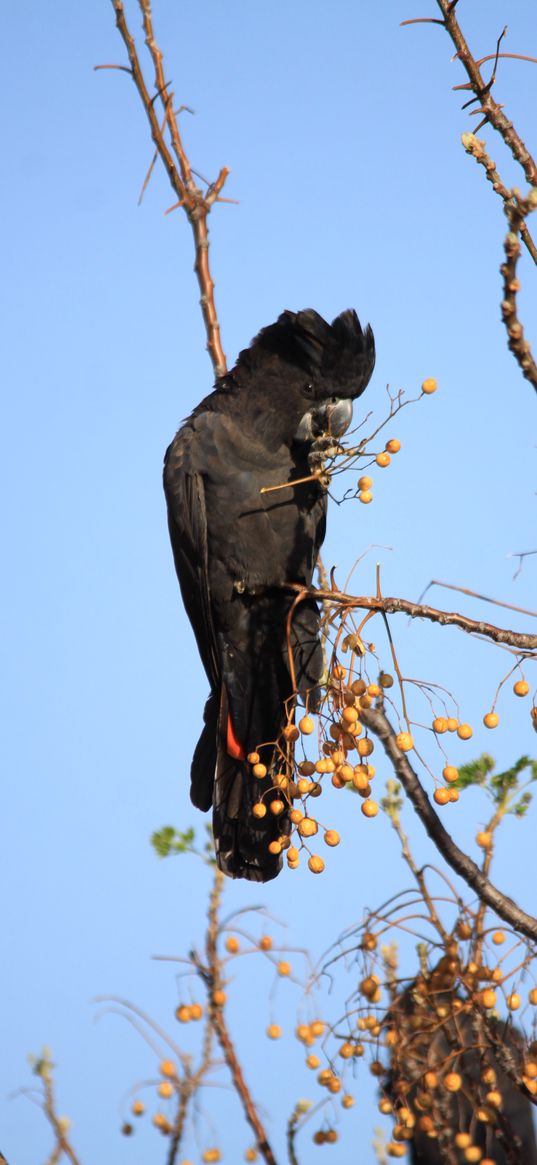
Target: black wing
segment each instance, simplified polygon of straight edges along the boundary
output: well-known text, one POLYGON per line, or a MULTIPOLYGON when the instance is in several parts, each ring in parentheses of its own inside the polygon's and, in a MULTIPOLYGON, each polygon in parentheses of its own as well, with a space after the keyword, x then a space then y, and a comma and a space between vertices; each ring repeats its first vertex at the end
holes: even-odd
POLYGON ((177 574, 184 604, 195 635, 199 652, 212 689, 217 689, 220 683, 220 668, 216 637, 211 610, 208 565, 207 526, 203 479, 199 473, 185 471, 182 464, 181 449, 175 441, 166 452, 164 470, 164 487, 167 501, 169 531, 177 574))

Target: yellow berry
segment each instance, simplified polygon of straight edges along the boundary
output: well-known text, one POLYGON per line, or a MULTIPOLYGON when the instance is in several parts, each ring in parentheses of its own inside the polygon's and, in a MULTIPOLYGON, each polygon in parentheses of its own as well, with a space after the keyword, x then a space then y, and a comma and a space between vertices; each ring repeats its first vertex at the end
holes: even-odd
POLYGON ((175 1012, 175 1017, 179 1022, 184 1023, 189 1022, 192 1017, 191 1014, 191 1010, 189 1006, 183 1004, 178 1007, 175 1012))
POLYGON ((291 975, 291 965, 286 961, 283 960, 278 963, 277 968, 277 972, 280 976, 285 977, 291 975))
POLYGON ((373 480, 369 475, 364 475, 359 478, 358 483, 358 488, 363 491, 370 490, 373 484, 373 480))
POLYGON ((448 1072, 444 1078, 443 1083, 447 1091, 452 1092, 458 1091, 462 1086, 462 1078, 458 1072, 448 1072))
POLYGON ((436 379, 432 378, 426 378, 423 382, 421 387, 424 394, 430 394, 434 393, 437 389, 438 385, 436 379))
POLYGON ((492 935, 492 942, 496 945, 502 945, 505 941, 505 935, 503 931, 495 931, 492 935))
POLYGON ((458 788, 454 787, 449 787, 449 798, 450 802, 455 802, 459 800, 460 793, 458 788))
POLYGON ((163 1113, 158 1112, 153 1115, 152 1121, 153 1125, 158 1128, 163 1132, 167 1132, 169 1128, 169 1123, 167 1119, 163 1113))
POLYGON ((358 719, 358 710, 354 705, 350 705, 343 708, 341 716, 342 720, 344 721, 346 726, 355 723, 358 719))
POLYGON ((268 935, 263 935, 259 941, 259 946, 262 951, 267 951, 272 949, 273 942, 272 938, 268 935))
POLYGON ((368 798, 362 802, 361 806, 361 810, 364 815, 369 818, 375 817, 378 813, 379 809, 378 804, 374 801, 368 798))
POLYGON ((521 998, 519 994, 513 991, 507 998, 506 1002, 509 1009, 513 1011, 518 1009, 521 1004, 521 998))
POLYGON ((537 1005, 537 987, 530 990, 528 997, 530 1004, 537 1005))
POLYGON ((365 757, 371 755, 374 750, 374 743, 370 738, 366 737, 359 740, 357 746, 357 750, 360 756, 365 757))
POLYGON ((171 1078, 175 1078, 176 1074, 176 1067, 173 1061, 165 1059, 160 1062, 159 1069, 160 1074, 166 1077, 171 1078))
POLYGON ((354 1097, 350 1094, 345 1094, 341 1100, 341 1104, 343 1108, 348 1109, 354 1106, 355 1102, 354 1097))
POLYGON ((299 720, 299 725, 298 725, 300 732, 304 735, 309 735, 314 732, 315 725, 313 720, 310 716, 306 715, 299 720))
POLYGON ((261 763, 255 763, 252 768, 252 773, 255 778, 259 779, 263 779, 267 774, 267 769, 265 765, 261 763))
POLYGON ((308 861, 308 867, 312 873, 318 874, 323 872, 325 868, 325 864, 323 860, 320 856, 316 855, 312 855, 308 861))
POLYGON ((379 467, 388 467, 391 461, 390 454, 385 451, 378 453, 375 459, 376 463, 379 467))
POLYGON ((217 1006, 223 1006, 227 999, 227 995, 222 989, 218 989, 213 992, 212 1001, 217 1006))
POLYGON ((279 799, 275 799, 270 802, 270 812, 275 816, 279 815, 283 812, 285 808, 285 802, 279 799))
POLYGON ((305 817, 298 823, 297 830, 300 835, 304 837, 311 837, 317 834, 318 830, 318 825, 316 820, 310 817, 305 817))
POLYGON ((324 1022, 317 1019, 313 1021, 310 1025, 310 1030, 313 1036, 317 1038, 324 1034, 325 1028, 324 1022))
POLYGON ((459 774, 458 769, 454 766, 450 765, 446 765, 443 770, 443 776, 445 780, 449 783, 457 781, 459 774))
POLYGON ((333 847, 339 845, 340 841, 340 837, 337 831, 330 829, 325 831, 324 836, 324 841, 328 846, 333 847))
POLYGON ((450 790, 443 786, 439 786, 434 792, 433 797, 436 803, 440 805, 446 805, 450 800, 450 790))
POLYGON ((253 751, 248 754, 248 760, 251 765, 257 764, 260 759, 259 752, 253 751))
POLYGON ((496 1001, 496 993, 494 989, 489 987, 484 989, 480 992, 479 997, 482 1006, 488 1009, 495 1007, 496 1001))
POLYGON ((158 1087, 157 1091, 160 1096, 164 1098, 169 1098, 173 1095, 174 1091, 174 1087, 170 1081, 163 1081, 158 1087))
POLYGON ((438 716, 433 721, 432 725, 434 732, 438 734, 442 734, 446 732, 448 727, 448 722, 446 717, 438 716))
POLYGON ((529 691, 529 685, 527 681, 523 680, 519 680, 514 683, 513 689, 514 693, 519 697, 523 697, 527 695, 529 691))
POLYGON ((267 1027, 266 1032, 267 1036, 271 1039, 275 1040, 281 1038, 282 1034, 282 1027, 276 1024, 272 1024, 267 1027))
POLYGON ((275 856, 277 856, 281 854, 283 848, 282 843, 278 840, 274 840, 269 843, 268 847, 268 852, 275 856))
POLYGON ((371 491, 367 490, 361 490, 358 495, 358 499, 361 503, 365 504, 369 504, 373 499, 373 495, 371 491))
POLYGON ((459 722, 456 718, 452 717, 448 717, 447 722, 448 731, 453 732, 457 730, 459 722))
POLYGON ((252 808, 252 815, 258 819, 262 819, 266 815, 267 811, 266 805, 262 802, 254 804, 252 808))
POLYGON ((468 1147, 471 1143, 471 1135, 465 1132, 461 1132, 456 1134, 454 1138, 455 1144, 458 1148, 464 1149, 468 1147))
POLYGON ((285 740, 289 742, 295 742, 299 737, 299 731, 297 727, 293 724, 287 724, 284 728, 282 734, 285 740))
POLYGON ((414 746, 413 738, 410 732, 403 731, 397 735, 396 740, 398 747, 402 752, 406 752, 412 750, 414 746))
POLYGON ((238 940, 235 936, 231 935, 226 939, 225 946, 228 952, 232 954, 236 954, 240 949, 240 945, 238 940))
POLYGON ((487 728, 491 729, 495 728, 499 723, 499 717, 497 713, 491 711, 483 716, 483 722, 487 728))
POLYGON ((142 1116, 145 1110, 145 1104, 140 1100, 135 1100, 132 1104, 131 1109, 132 1113, 137 1116, 142 1116))
POLYGON ((312 1054, 307 1057, 306 1062, 307 1067, 311 1069, 317 1069, 320 1065, 320 1059, 315 1055, 312 1054))
POLYGON ((430 1070, 425 1073, 424 1080, 426 1086, 428 1090, 434 1090, 438 1085, 438 1077, 435 1071, 430 1070))
POLYGON ((473 734, 473 729, 468 723, 464 723, 459 725, 457 729, 457 734, 461 740, 467 740, 471 738, 473 734))
POLYGON ((391 439, 386 442, 385 448, 389 453, 394 454, 401 450, 401 442, 397 439, 391 439))
POLYGON ((480 831, 476 834, 476 838, 475 838, 477 845, 484 849, 489 849, 492 843, 492 834, 488 831, 480 831))

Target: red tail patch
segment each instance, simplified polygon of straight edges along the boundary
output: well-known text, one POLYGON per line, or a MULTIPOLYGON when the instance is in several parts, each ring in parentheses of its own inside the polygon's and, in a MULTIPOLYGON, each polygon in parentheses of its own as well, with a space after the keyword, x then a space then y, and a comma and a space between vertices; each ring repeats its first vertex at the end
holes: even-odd
POLYGON ((226 748, 228 755, 237 760, 246 761, 246 756, 244 748, 240 742, 236 737, 230 713, 228 711, 227 725, 226 748))

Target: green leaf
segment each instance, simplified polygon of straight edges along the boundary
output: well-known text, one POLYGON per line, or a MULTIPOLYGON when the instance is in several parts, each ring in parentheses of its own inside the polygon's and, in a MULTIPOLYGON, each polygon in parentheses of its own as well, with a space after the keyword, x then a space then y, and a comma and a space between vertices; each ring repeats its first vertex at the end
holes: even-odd
POLYGON ((151 835, 151 844, 159 857, 163 858, 173 854, 193 852, 193 844, 195 837, 195 832, 193 828, 190 828, 185 831, 179 831, 171 826, 165 826, 151 835))

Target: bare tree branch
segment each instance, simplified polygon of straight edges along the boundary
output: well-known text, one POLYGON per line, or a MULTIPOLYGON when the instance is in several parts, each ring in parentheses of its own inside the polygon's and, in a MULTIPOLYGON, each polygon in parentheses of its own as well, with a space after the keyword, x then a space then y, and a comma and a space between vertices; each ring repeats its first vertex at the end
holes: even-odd
POLYGON ((215 993, 222 991, 221 962, 218 957, 217 942, 219 929, 218 916, 220 901, 224 883, 224 875, 215 867, 214 881, 209 903, 208 924, 205 947, 207 962, 205 967, 197 955, 193 955, 194 964, 205 983, 209 994, 209 1010, 210 1022, 222 1049, 226 1063, 230 1071, 234 1086, 241 1102, 247 1120, 254 1133, 259 1151, 267 1165, 277 1165, 267 1134, 245 1080, 225 1018, 223 1005, 215 993))
MULTIPOLYGON (((501 106, 491 97, 491 89, 496 77, 495 69, 489 82, 484 81, 477 62, 470 50, 457 19, 456 7, 451 0, 436 0, 442 13, 443 24, 457 51, 457 55, 467 74, 472 92, 480 102, 485 118, 501 136, 508 147, 513 157, 521 166, 530 186, 537 186, 537 164, 512 124, 503 112, 501 106)), ((498 60, 499 53, 495 53, 493 59, 498 60)))
POLYGON ((360 715, 364 723, 380 740, 397 776, 406 792, 431 839, 443 857, 452 868, 480 898, 517 931, 533 941, 537 941, 537 919, 520 909, 515 902, 489 882, 475 862, 458 847, 438 817, 407 757, 398 747, 395 733, 384 712, 378 708, 362 709, 360 715))
POLYGON ((204 194, 194 181, 190 164, 183 145, 173 105, 173 95, 164 77, 162 53, 154 37, 150 0, 139 0, 147 46, 154 65, 156 94, 151 98, 144 78, 134 39, 129 31, 122 0, 111 0, 116 16, 116 24, 127 49, 131 74, 149 121, 153 141, 178 199, 177 205, 183 207, 192 228, 195 244, 195 269, 200 289, 200 302, 207 335, 207 348, 217 377, 224 375, 227 367, 220 337, 220 332, 214 297, 214 285, 210 271, 208 254, 209 248, 208 215, 213 204, 217 201, 229 173, 224 166, 215 181, 204 194), (164 111, 164 121, 161 127, 155 109, 155 97, 160 98, 164 111), (171 150, 165 139, 166 126, 170 132, 171 150))
POLYGON ((523 652, 534 652, 537 648, 537 635, 517 632, 501 628, 483 621, 476 621, 455 612, 448 612, 404 599, 395 597, 350 596, 338 591, 326 591, 313 588, 304 588, 298 584, 287 584, 287 589, 321 601, 330 601, 334 604, 351 609, 355 608, 387 614, 402 613, 412 618, 423 618, 447 626, 455 626, 469 634, 482 636, 496 643, 516 648, 523 652))

